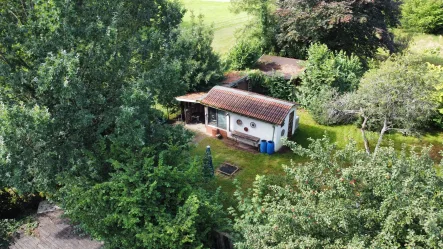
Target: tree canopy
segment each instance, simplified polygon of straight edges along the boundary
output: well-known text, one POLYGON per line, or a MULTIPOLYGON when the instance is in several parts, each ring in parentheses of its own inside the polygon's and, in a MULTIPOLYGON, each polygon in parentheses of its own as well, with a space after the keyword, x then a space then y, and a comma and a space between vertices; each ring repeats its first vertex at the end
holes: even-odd
POLYGON ((237 190, 238 208, 231 210, 235 217, 235 230, 238 234, 236 248, 402 248, 406 247, 425 248, 441 248, 443 244, 441 234, 443 230, 442 195, 443 181, 438 175, 433 161, 429 155, 429 147, 417 152, 413 147, 410 151, 404 148, 399 155, 392 147, 381 148, 376 158, 370 157, 353 142, 343 149, 339 149, 326 138, 313 140, 307 149, 292 142, 287 143, 296 154, 310 158, 309 162, 284 166, 287 177, 277 183, 258 175, 251 191, 245 194, 237 190))
POLYGON ((127 0, 108 1, 20 0, 7 1, 1 0, 0 8, 0 187, 12 187, 23 193, 41 192, 61 203, 67 214, 85 230, 113 248, 194 248, 209 245, 208 235, 215 227, 224 223, 215 220, 222 216, 216 195, 212 196, 200 185, 202 168, 186 154, 191 137, 182 127, 165 125, 159 111, 153 108, 155 102, 168 105, 172 94, 200 87, 210 81, 217 73, 218 57, 210 50, 211 36, 203 25, 197 24, 186 30, 179 29, 184 10, 178 2, 166 0, 153 1, 127 0))
POLYGON ((380 135, 378 143, 375 147, 375 152, 380 145, 383 135, 388 131, 398 131, 408 134, 418 131, 427 125, 431 116, 436 110, 436 101, 432 98, 436 90, 436 86, 440 83, 438 78, 434 75, 428 73, 428 66, 419 57, 411 55, 392 57, 388 60, 382 63, 378 69, 368 71, 363 77, 358 89, 355 93, 350 93, 335 101, 338 109, 347 113, 355 113, 362 117, 362 122, 361 127, 367 151, 369 154, 369 147, 364 132, 368 125, 380 130, 380 135))
POLYGON ((317 42, 323 43, 333 50, 337 51, 342 50, 349 54, 353 53, 361 57, 372 57, 380 46, 386 48, 393 53, 395 49, 387 27, 398 24, 399 8, 399 2, 395 0, 369 1, 363 0, 330 1, 312 0, 291 0, 277 2, 278 29, 277 38, 280 47, 285 54, 294 57, 302 58, 310 44, 317 42))
POLYGON ((403 28, 429 33, 436 34, 443 32, 443 1, 439 0, 405 0, 401 6, 402 16, 401 22, 403 28))
POLYGON ((323 124, 334 124, 341 123, 342 120, 334 119, 328 116, 328 105, 341 94, 352 91, 357 89, 364 71, 364 69, 358 57, 354 55, 348 56, 342 51, 338 52, 333 52, 324 44, 315 43, 310 46, 308 50, 308 58, 305 71, 301 76, 302 83, 298 90, 297 96, 300 103, 310 111, 316 122, 323 124))

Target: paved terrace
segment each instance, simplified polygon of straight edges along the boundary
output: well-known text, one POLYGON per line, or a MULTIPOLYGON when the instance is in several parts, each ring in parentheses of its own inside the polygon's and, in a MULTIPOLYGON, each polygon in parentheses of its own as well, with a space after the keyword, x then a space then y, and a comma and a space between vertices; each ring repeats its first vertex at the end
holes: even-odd
POLYGON ((39 223, 38 227, 34 230, 33 235, 28 235, 23 232, 25 231, 20 231, 16 239, 11 244, 10 249, 97 249, 102 248, 103 244, 99 242, 91 240, 89 237, 81 237, 74 233, 74 229, 67 219, 61 217, 64 211, 57 209, 53 209, 37 215, 37 219, 39 223))

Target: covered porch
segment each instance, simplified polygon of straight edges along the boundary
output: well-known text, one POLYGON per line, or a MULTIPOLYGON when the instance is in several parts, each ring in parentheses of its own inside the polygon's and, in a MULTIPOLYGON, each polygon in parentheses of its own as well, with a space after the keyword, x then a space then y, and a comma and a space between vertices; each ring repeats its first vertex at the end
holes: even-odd
POLYGON ((180 107, 181 111, 179 119, 186 125, 194 125, 197 130, 201 129, 201 125, 205 126, 205 113, 204 106, 198 102, 207 94, 203 92, 199 92, 197 93, 193 93, 178 97, 175 99, 180 102, 180 107), (200 126, 197 126, 198 123, 200 126))

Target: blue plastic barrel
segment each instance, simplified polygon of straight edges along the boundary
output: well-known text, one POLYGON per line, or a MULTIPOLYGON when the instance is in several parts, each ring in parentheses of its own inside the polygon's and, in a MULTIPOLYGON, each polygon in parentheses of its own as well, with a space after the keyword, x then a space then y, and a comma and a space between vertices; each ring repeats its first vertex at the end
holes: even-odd
POLYGON ((260 145, 260 152, 263 153, 267 153, 267 141, 265 140, 261 140, 260 145))
POLYGON ((268 141, 267 144, 267 154, 271 155, 275 152, 274 149, 274 142, 272 141, 268 141))

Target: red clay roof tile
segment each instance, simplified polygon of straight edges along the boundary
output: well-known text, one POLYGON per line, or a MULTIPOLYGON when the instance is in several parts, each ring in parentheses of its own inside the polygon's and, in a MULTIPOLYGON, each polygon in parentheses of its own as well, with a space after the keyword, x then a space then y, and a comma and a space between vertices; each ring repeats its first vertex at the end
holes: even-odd
POLYGON ((200 102, 205 105, 218 109, 220 109, 236 113, 278 125, 281 125, 295 103, 277 99, 268 97, 260 94, 227 87, 215 86, 208 93, 200 102))

